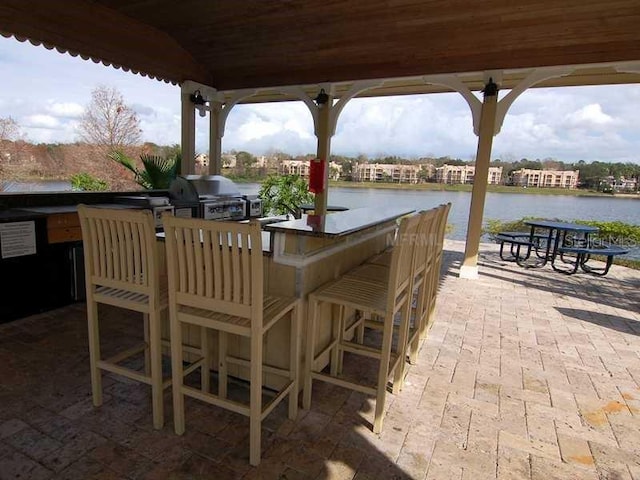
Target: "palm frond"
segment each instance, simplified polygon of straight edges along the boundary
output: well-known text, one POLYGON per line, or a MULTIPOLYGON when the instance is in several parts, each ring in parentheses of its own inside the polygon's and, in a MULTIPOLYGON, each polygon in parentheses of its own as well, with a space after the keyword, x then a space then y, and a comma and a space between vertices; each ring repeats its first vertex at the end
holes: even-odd
POLYGON ((109 154, 110 158, 116 161, 124 166, 135 174, 135 181, 145 189, 165 189, 169 188, 171 182, 176 176, 180 168, 181 160, 181 153, 167 158, 154 155, 143 154, 139 156, 144 168, 140 170, 136 168, 132 159, 123 153, 118 151, 114 151, 109 154))
POLYGON ((109 158, 119 163, 131 171, 138 176, 138 171, 135 167, 133 159, 127 156, 123 152, 117 151, 113 151, 108 154, 109 158))

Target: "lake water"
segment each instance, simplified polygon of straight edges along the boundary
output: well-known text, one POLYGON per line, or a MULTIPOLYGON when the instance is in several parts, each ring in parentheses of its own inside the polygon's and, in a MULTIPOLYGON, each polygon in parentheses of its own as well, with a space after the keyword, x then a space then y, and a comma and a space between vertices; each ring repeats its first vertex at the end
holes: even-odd
POLYGON ((17 192, 54 192, 71 191, 72 187, 70 181, 58 180, 44 180, 40 181, 29 181, 25 182, 19 181, 0 181, 0 192, 17 192))
MULTIPOLYGON (((569 221, 578 220, 621 221, 629 224, 640 225, 640 199, 613 197, 583 197, 567 195, 548 195, 497 193, 487 193, 483 219, 516 220, 526 217, 556 218, 569 221)), ((451 202, 452 207, 447 221, 454 228, 446 237, 456 240, 465 240, 471 196, 470 192, 399 190, 393 189, 330 187, 329 192, 328 203, 349 208, 370 207, 393 205, 418 209, 427 209, 443 203, 451 202)), ((5 182, 5 191, 62 191, 71 189, 70 183, 63 181, 44 181, 40 182, 5 182)), ((261 184, 251 183, 237 185, 243 194, 257 194, 261 184)), ((629 257, 640 258, 640 246, 635 246, 629 257)))
MULTIPOLYGON (((497 193, 487 193, 483 219, 517 220, 527 216, 546 218, 556 218, 570 221, 577 220, 621 221, 629 224, 640 225, 640 199, 612 197, 583 197, 568 195, 548 195, 497 193)), ((351 208, 390 205, 404 206, 416 209, 427 209, 450 201, 452 205, 448 220, 454 229, 446 237, 456 240, 465 240, 471 196, 470 192, 400 190, 370 188, 357 188, 331 187, 329 191, 328 204, 351 208)), ((257 194, 260 184, 239 184, 241 191, 246 194, 257 194)), ((635 247, 631 257, 640 259, 640 248, 635 247)))

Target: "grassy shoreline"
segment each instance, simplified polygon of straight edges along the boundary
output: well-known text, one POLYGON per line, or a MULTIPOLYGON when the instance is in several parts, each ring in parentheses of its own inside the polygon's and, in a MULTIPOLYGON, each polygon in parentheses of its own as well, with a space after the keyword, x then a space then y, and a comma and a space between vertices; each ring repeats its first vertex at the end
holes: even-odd
MULTIPOLYGON (((526 188, 513 186, 495 185, 487 185, 487 192, 498 193, 533 194, 538 195, 563 195, 613 198, 640 198, 639 194, 618 194, 614 195, 595 191, 575 189, 574 190, 557 188, 526 188)), ((464 185, 451 185, 435 183, 406 184, 384 183, 371 183, 339 181, 330 181, 330 187, 355 188, 397 189, 410 190, 466 192, 471 192, 474 186, 468 184, 464 185)))

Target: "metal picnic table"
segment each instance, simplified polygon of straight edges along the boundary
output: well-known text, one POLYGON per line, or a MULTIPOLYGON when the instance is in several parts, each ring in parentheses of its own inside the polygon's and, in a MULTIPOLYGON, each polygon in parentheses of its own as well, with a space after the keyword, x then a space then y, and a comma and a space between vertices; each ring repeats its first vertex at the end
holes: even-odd
POLYGON ((625 254, 629 251, 617 246, 595 245, 589 235, 598 232, 598 228, 583 224, 545 220, 529 220, 524 223, 531 227, 528 235, 524 232, 504 232, 498 235, 501 244, 500 255, 504 260, 503 251, 504 243, 511 243, 511 261, 515 261, 519 265, 526 268, 536 268, 544 266, 549 262, 555 271, 567 274, 575 274, 580 267, 584 272, 602 276, 607 274, 612 263, 614 255, 625 254), (592 255, 606 256, 606 264, 604 268, 599 268, 587 265, 592 255), (533 250, 537 258, 535 262, 528 261, 531 255, 533 250), (562 263, 570 265, 569 268, 560 266, 557 262, 558 257, 562 263), (527 251, 521 255, 522 246, 527 251))
MULTIPOLYGON (((534 266, 542 266, 546 265, 547 261, 551 261, 553 265, 558 254, 558 246, 589 247, 589 235, 598 232, 598 228, 592 226, 581 224, 548 220, 529 220, 524 222, 531 227, 530 238, 531 243, 535 237, 536 230, 541 230, 546 231, 547 235, 546 240, 546 248, 543 256, 538 255, 540 261, 534 266), (568 240, 566 235, 571 232, 574 236, 568 240)), ((536 251, 537 255, 540 252, 536 251)))

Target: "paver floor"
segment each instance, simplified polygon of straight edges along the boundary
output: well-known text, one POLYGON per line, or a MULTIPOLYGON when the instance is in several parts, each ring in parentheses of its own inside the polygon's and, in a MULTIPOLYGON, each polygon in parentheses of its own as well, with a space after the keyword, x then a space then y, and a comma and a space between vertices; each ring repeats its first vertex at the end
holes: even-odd
MULTIPOLYGON (((105 404, 97 409, 91 405, 84 305, 80 304, 0 326, 0 479, 224 479, 228 478, 303 479, 545 479, 640 479, 640 272, 617 266, 604 278, 553 273, 549 267, 529 271, 499 260, 493 246, 484 246, 479 280, 462 280, 457 275, 463 245, 448 241, 435 323, 420 352, 418 364, 409 368, 405 389, 397 396, 389 395, 383 433, 375 436, 370 429, 373 401, 366 396, 316 382, 311 411, 301 411, 296 422, 286 419, 286 403, 265 420, 262 464, 256 469, 248 465, 248 422, 244 417, 194 401, 187 401, 187 433, 179 438, 172 432, 170 392, 165 395, 166 425, 160 432, 152 429, 149 387, 112 376, 104 377, 105 404)), ((140 334, 141 322, 114 309, 103 309, 101 319, 104 354, 128 344, 140 334)))

